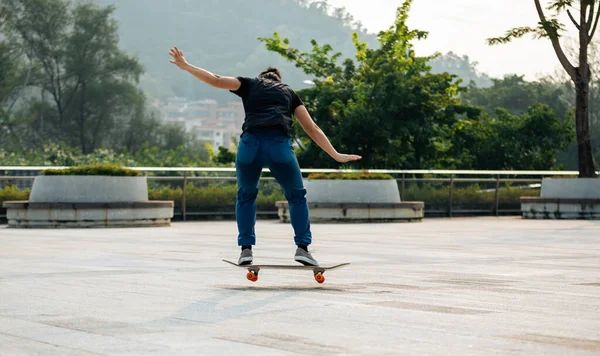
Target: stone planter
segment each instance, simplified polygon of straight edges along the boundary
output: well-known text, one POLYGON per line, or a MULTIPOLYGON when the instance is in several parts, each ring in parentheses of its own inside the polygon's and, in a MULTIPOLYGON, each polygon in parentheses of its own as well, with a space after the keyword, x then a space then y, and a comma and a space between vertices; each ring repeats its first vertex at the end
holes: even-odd
POLYGON ((600 178, 573 178, 569 179, 544 179, 542 183, 541 197, 521 197, 521 209, 523 218, 530 219, 586 219, 593 220, 600 219, 600 178))
POLYGON ((397 180, 305 180, 304 184, 307 191, 307 199, 309 203, 400 203, 400 197, 397 180))
MULTIPOLYGON (((325 180, 305 180, 304 184, 307 191, 307 199, 310 211, 310 218, 312 223, 327 222, 387 222, 420 221, 424 215, 424 202, 401 202, 398 186, 396 180, 325 180)), ((290 221, 289 206, 287 201, 276 202, 280 221, 286 223, 290 221)))
POLYGON ((3 206, 7 209, 7 216, 9 227, 16 228, 81 228, 104 227, 147 227, 170 226, 170 222, 173 215, 173 201, 154 201, 123 203, 33 203, 29 201, 16 202, 4 202, 3 206))
POLYGON ((15 202, 4 202, 3 207, 7 208, 7 216, 9 227, 28 228, 55 228, 68 227, 72 228, 93 227, 129 227, 152 226, 169 226, 173 215, 173 201, 164 202, 148 201, 147 177, 95 176, 37 176, 34 181, 29 201, 15 202))
POLYGON ((542 184, 541 193, 541 198, 573 199, 600 199, 600 178, 571 178, 561 179, 549 178, 543 180, 542 184))
MULTIPOLYGON (((311 223, 333 223, 338 222, 347 223, 351 222, 356 223, 377 222, 381 223, 386 222, 408 222, 421 221, 424 215, 424 202, 402 202, 399 203, 308 203, 311 223)), ((285 223, 290 223, 289 205, 287 201, 276 202, 278 211, 280 222, 285 223)))
POLYGON ((142 202, 148 200, 148 196, 147 181, 146 177, 96 176, 36 176, 29 199, 30 203, 107 203, 130 202, 142 202))

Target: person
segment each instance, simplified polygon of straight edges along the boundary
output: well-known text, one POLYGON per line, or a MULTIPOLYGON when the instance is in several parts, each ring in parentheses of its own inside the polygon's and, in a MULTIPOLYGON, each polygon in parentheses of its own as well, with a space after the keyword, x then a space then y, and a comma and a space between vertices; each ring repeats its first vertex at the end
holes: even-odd
POLYGON ((282 82, 281 72, 277 69, 270 67, 255 77, 227 77, 217 75, 188 63, 180 49, 175 46, 170 49, 171 63, 207 84, 217 88, 228 90, 242 99, 245 112, 245 119, 243 125, 235 161, 238 191, 236 199, 236 218, 238 229, 238 244, 242 250, 238 261, 238 265, 249 265, 253 263, 252 247, 256 244, 255 226, 256 220, 256 201, 260 176, 264 167, 268 167, 274 177, 282 188, 289 204, 291 224, 295 235, 294 240, 297 247, 294 260, 305 265, 318 266, 318 262, 307 249, 312 241, 306 192, 298 162, 293 149, 291 136, 292 116, 296 118, 308 135, 327 153, 336 161, 342 163, 361 159, 361 156, 338 153, 327 137, 312 119, 302 101, 290 87, 282 82))

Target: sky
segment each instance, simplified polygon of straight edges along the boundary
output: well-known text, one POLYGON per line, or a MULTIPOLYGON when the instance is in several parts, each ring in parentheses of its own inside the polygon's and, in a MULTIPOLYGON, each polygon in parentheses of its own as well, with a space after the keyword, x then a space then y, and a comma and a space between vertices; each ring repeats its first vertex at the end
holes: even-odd
MULTIPOLYGON (((509 28, 520 26, 535 26, 539 20, 533 0, 414 0, 409 19, 409 27, 429 31, 429 38, 414 45, 418 55, 428 55, 439 51, 443 53, 452 51, 460 55, 468 55, 472 61, 478 62, 478 70, 494 77, 501 77, 507 74, 524 74, 527 79, 532 80, 548 74, 552 75, 561 69, 549 40, 537 40, 529 36, 504 45, 490 46, 486 44, 486 38, 502 36, 509 28)), ((375 33, 388 28, 394 22, 396 8, 402 4, 403 0, 327 0, 334 7, 344 7, 371 32, 375 33)), ((568 28, 574 28, 569 21, 568 28)))

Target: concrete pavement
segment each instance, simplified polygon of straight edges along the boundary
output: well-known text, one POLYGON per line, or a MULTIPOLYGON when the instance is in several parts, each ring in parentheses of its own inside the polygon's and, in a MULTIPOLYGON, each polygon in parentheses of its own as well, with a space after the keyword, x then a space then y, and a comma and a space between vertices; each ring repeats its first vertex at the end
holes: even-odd
MULTIPOLYGON (((175 223, 169 228, 42 230, 0 229, 0 355, 446 355, 595 355, 600 354, 600 221, 538 221, 515 218, 472 218, 464 219, 426 219, 420 223, 370 224, 313 224, 314 256, 324 265, 350 261, 352 266, 325 273, 326 283, 319 286, 308 271, 261 270, 257 284, 245 280, 245 271, 221 262, 222 258, 236 260, 240 250, 235 246, 236 226, 234 222, 203 222, 175 223)), ((259 244, 255 247, 255 263, 292 263, 294 251, 291 226, 273 221, 258 221, 259 244)))

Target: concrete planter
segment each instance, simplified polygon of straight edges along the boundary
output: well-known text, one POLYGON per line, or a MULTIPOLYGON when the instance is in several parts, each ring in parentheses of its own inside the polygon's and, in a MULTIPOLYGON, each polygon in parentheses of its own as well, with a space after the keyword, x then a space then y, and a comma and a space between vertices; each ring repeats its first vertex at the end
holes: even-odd
POLYGON ((305 180, 304 184, 307 191, 307 199, 309 203, 400 203, 400 196, 398 186, 396 180, 305 180))
MULTIPOLYGON (((324 222, 388 222, 421 221, 424 215, 424 202, 401 202, 397 181, 393 180, 305 180, 304 184, 307 191, 307 200, 309 205, 311 222, 315 223, 324 222)), ((290 215, 288 202, 276 202, 280 221, 286 223, 290 221, 290 215)))
POLYGON ((173 201, 164 202, 148 201, 147 177, 89 176, 37 176, 34 181, 29 201, 17 202, 4 202, 3 207, 7 208, 7 215, 9 227, 23 228, 63 228, 169 226, 173 215, 173 201))
MULTIPOLYGON (((310 217, 311 223, 352 223, 412 222, 421 221, 424 215, 424 202, 402 202, 399 203, 309 203, 310 217)), ((287 201, 276 202, 280 222, 285 223, 290 223, 290 216, 289 205, 287 201)))
POLYGON ((600 178, 581 178, 559 179, 544 179, 542 183, 541 194, 542 199, 543 198, 574 199, 600 199, 600 178))
POLYGON ((29 201, 33 203, 102 203, 135 202, 148 201, 148 196, 147 181, 146 177, 94 176, 37 176, 34 181, 29 201))
POLYGON ((173 201, 153 201, 126 203, 32 203, 28 201, 17 202, 4 202, 3 206, 7 209, 7 216, 9 227, 18 228, 95 228, 118 227, 149 227, 170 226, 170 222, 173 215, 173 201))
POLYGON ((542 183, 541 197, 521 197, 521 209, 523 218, 530 219, 578 219, 595 220, 600 219, 600 179, 596 178, 573 178, 569 179, 544 179, 542 183))

